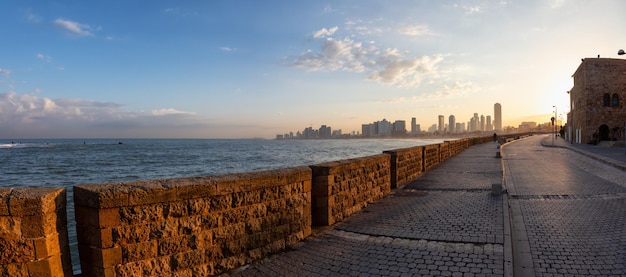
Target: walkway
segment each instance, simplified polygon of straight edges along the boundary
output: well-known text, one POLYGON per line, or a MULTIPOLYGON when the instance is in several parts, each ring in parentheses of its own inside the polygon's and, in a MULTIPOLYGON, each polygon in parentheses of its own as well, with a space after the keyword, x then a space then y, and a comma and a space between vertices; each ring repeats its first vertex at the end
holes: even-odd
POLYGON ((505 272, 505 224, 508 220, 504 197, 491 195, 491 183, 502 183, 501 160, 496 158, 497 144, 488 143, 471 147, 400 189, 395 191, 388 197, 370 205, 361 212, 317 235, 289 251, 252 264, 232 273, 231 276, 467 276, 502 276, 505 272))
POLYGON ((342 222, 322 230, 289 251, 267 258, 231 272, 229 276, 513 276, 545 276, 578 275, 626 276, 626 173, 620 169, 619 148, 603 153, 604 149, 585 150, 583 145, 570 145, 559 139, 552 148, 551 137, 535 136, 506 145, 503 149, 503 159, 496 159, 497 143, 488 143, 470 147, 407 185, 342 222), (509 195, 491 196, 491 184, 503 182, 503 169, 509 195))
POLYGON ((621 155, 626 156, 620 149, 605 148, 583 145, 570 145, 559 139, 555 143, 559 148, 544 147, 553 145, 550 137, 540 136, 507 145, 504 149, 504 159, 506 182, 511 210, 515 276, 562 276, 566 275, 597 276, 626 276, 626 172, 619 169, 621 155), (592 157, 607 163, 599 163, 588 157, 592 157))

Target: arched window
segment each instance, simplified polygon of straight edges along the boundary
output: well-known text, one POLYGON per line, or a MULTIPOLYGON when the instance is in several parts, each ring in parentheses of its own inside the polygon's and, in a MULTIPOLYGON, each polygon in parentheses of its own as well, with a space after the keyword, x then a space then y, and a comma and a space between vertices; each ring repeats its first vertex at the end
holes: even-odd
POLYGON ((614 107, 618 107, 619 105, 619 98, 617 94, 613 94, 612 96, 611 103, 612 101, 611 105, 614 107))
POLYGON ((610 99, 610 95, 608 94, 604 94, 603 99, 603 103, 604 107, 610 107, 611 102, 610 99))

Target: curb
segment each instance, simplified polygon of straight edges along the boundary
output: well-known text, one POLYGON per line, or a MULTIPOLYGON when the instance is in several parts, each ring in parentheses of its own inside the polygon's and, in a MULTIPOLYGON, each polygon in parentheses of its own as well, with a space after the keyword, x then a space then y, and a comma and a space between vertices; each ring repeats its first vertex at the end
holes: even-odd
POLYGON ((626 171, 626 163, 619 162, 609 158, 607 158, 601 155, 597 154, 591 152, 566 145, 551 145, 544 142, 545 138, 540 141, 542 146, 547 147, 551 147, 567 149, 583 155, 603 163, 624 171, 626 171))
POLYGON ((534 267, 528 239, 521 209, 516 201, 510 202, 509 196, 511 192, 515 193, 515 187, 513 182, 507 173, 507 168, 505 164, 506 156, 503 148, 512 143, 534 137, 533 135, 508 142, 500 145, 500 149, 502 156, 502 166, 503 182, 506 189, 506 194, 502 196, 505 207, 505 222, 509 222, 508 227, 505 223, 505 276, 509 277, 516 276, 520 276, 531 277, 535 276, 534 267))

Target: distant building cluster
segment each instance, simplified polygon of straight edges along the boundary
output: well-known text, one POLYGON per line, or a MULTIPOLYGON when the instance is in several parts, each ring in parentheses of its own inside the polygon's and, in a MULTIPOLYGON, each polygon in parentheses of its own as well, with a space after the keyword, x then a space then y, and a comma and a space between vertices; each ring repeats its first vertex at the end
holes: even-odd
POLYGON ((500 103, 495 103, 494 108, 494 116, 493 121, 491 115, 483 116, 476 113, 466 122, 457 122, 455 115, 450 115, 446 124, 445 115, 438 115, 438 124, 434 124, 426 130, 422 130, 421 125, 417 123, 417 119, 412 117, 411 121, 410 130, 407 130, 407 125, 405 120, 397 120, 393 122, 384 119, 374 122, 361 125, 361 133, 354 131, 349 134, 342 134, 341 130, 332 131, 331 126, 322 125, 317 131, 311 127, 307 127, 301 132, 282 134, 277 135, 275 139, 322 139, 341 138, 362 137, 366 138, 373 137, 403 137, 425 135, 443 135, 482 132, 498 132, 505 131, 502 127, 502 109, 500 103))
POLYGON ((329 126, 323 125, 318 129, 314 129, 310 127, 305 128, 302 132, 299 131, 295 133, 291 132, 286 134, 280 134, 276 136, 276 139, 282 140, 285 139, 321 139, 342 138, 346 136, 342 134, 342 129, 332 131, 334 130, 329 126))
POLYGON ((446 123, 444 115, 438 115, 438 123, 431 126, 427 131, 431 133, 446 134, 471 133, 478 132, 499 132, 503 131, 502 124, 501 104, 495 102, 494 107, 494 117, 493 121, 491 115, 478 115, 478 113, 474 113, 472 117, 466 122, 457 122, 455 114, 448 117, 448 122, 446 123))

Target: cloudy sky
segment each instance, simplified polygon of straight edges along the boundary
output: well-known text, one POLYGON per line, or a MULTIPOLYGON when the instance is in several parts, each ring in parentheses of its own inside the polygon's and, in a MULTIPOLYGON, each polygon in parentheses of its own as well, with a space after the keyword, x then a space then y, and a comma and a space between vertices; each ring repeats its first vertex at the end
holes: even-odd
POLYGON ((271 138, 279 134, 327 125, 347 133, 360 130, 362 124, 385 119, 410 121, 414 116, 424 129, 437 122, 437 115, 455 115, 458 122, 466 122, 475 113, 493 116, 493 103, 501 102, 505 125, 517 126, 521 120, 547 122, 555 104, 563 115, 569 109, 567 92, 573 85, 571 76, 584 57, 624 58, 616 53, 626 46, 626 0, 515 0, 387 1, 361 0, 339 1, 31 1, 6 0, 0 6, 0 138, 121 138, 134 137, 241 138, 256 137, 271 138))

